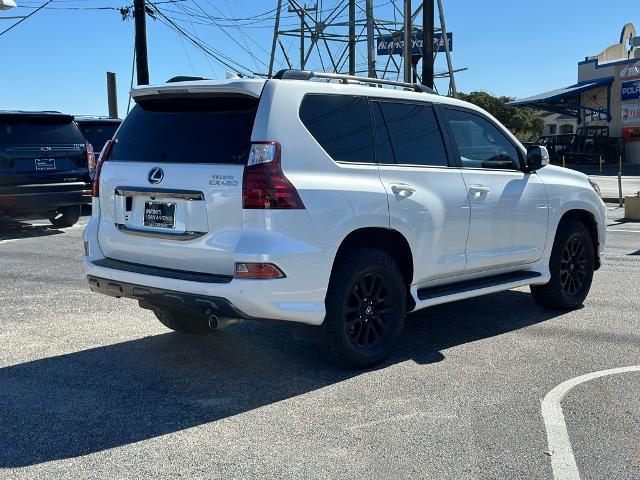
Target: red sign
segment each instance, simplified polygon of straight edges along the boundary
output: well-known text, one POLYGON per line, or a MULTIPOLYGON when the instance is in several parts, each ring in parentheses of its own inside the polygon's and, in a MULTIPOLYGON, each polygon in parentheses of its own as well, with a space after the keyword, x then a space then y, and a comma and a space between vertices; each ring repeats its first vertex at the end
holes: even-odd
POLYGON ((623 80, 628 80, 638 78, 640 77, 640 60, 631 60, 630 62, 626 63, 621 66, 617 67, 618 73, 619 78, 623 80))
POLYGON ((640 141, 640 127, 626 127, 622 128, 622 137, 627 141, 640 141))

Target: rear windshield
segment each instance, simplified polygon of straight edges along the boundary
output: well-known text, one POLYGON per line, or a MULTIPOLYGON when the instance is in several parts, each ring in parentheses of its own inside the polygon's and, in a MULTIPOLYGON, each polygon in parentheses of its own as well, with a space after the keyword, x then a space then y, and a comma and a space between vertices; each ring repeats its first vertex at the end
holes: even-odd
POLYGON ((4 118, 0 117, 0 144, 23 145, 39 144, 43 145, 66 144, 84 144, 85 140, 73 121, 69 119, 72 117, 63 117, 65 120, 51 119, 27 118, 22 119, 16 118, 4 118))
POLYGON ((166 99, 157 99, 140 101, 127 117, 117 134, 116 141, 109 160, 163 163, 244 163, 248 155, 252 131, 259 99, 243 96, 226 96, 224 97, 197 97, 166 99))
POLYGON ((93 147, 95 152, 99 152, 107 141, 112 138, 119 124, 111 123, 98 123, 94 124, 88 123, 83 123, 78 125, 84 137, 93 147))

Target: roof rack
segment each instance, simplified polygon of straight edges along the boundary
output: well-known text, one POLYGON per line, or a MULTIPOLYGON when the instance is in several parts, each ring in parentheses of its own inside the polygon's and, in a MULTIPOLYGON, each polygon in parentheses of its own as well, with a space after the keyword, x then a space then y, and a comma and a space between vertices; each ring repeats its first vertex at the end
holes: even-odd
POLYGON ((424 85, 391 80, 356 76, 343 74, 290 69, 279 70, 274 76, 275 79, 309 80, 313 78, 319 78, 339 80, 344 84, 353 83, 359 83, 377 85, 386 85, 402 87, 408 89, 418 92, 424 93, 437 94, 434 90, 424 85))

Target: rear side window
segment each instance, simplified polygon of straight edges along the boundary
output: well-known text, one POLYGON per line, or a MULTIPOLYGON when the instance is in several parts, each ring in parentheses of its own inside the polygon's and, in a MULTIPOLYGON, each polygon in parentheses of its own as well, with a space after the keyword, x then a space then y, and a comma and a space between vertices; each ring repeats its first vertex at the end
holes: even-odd
POLYGON ((364 97, 344 95, 327 95, 311 94, 305 96, 300 107, 300 118, 307 129, 315 139, 334 161, 365 163, 374 163, 373 139, 371 123, 367 99, 364 97))
POLYGON ((395 161, 387 126, 385 122, 379 102, 371 102, 370 104, 374 125, 376 158, 376 162, 382 164, 393 164, 395 161))
POLYGON ((407 103, 380 102, 386 122, 391 141, 396 163, 410 165, 439 166, 448 166, 447 156, 439 126, 432 106, 407 103))
POLYGON ((78 125, 84 137, 93 147, 95 151, 99 152, 107 141, 112 138, 119 124, 111 123, 83 123, 78 125))
POLYGON ((66 120, 39 118, 22 118, 14 117, 4 118, 0 116, 0 144, 27 145, 85 144, 84 138, 70 117, 66 120))
POLYGON ((201 97, 194 96, 187 98, 159 98, 139 101, 123 123, 116 137, 117 141, 113 148, 109 159, 117 161, 151 162, 158 163, 212 163, 241 164, 246 161, 250 147, 251 136, 259 99, 245 96, 201 97))

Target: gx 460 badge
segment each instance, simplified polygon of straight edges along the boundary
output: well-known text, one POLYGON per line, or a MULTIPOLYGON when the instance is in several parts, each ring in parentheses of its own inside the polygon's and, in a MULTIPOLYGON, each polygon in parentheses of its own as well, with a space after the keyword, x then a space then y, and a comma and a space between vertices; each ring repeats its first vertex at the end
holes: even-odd
POLYGON ((234 187, 239 185, 239 181, 235 180, 235 176, 231 175, 212 175, 212 179, 208 183, 213 186, 221 186, 234 187))

